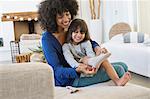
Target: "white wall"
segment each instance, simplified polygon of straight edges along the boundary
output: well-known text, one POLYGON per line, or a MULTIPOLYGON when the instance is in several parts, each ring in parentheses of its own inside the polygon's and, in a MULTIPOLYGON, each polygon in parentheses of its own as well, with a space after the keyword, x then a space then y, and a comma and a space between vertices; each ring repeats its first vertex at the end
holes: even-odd
MULTIPOLYGON (((103 26, 99 28, 102 30, 102 34, 103 42, 109 40, 109 31, 113 24, 117 23, 118 22, 126 22, 131 25, 132 30, 136 30, 137 19, 136 18, 136 1, 134 0, 101 0, 101 9, 100 13, 102 25, 103 26)), ((81 11, 82 13, 81 18, 85 20, 88 24, 89 27, 90 25, 91 16, 90 13, 89 0, 80 0, 81 4, 81 11)), ((100 33, 99 35, 95 34, 95 35, 100 36, 100 33)), ((98 0, 94 0, 96 1, 98 0)), ((97 13, 97 10, 96 11, 97 13)))
POLYGON ((149 28, 150 24, 150 11, 149 13, 150 9, 150 1, 148 0, 138 0, 138 19, 139 17, 138 26, 138 31, 141 32, 146 33, 150 35, 150 26, 149 28))
POLYGON ((7 13, 12 12, 21 12, 32 11, 36 11, 37 9, 37 7, 40 1, 43 1, 41 0, 0 0, 0 5, 2 13, 6 13, 9 12, 7 13))
POLYGON ((13 22, 3 22, 5 23, 0 23, 1 25, 0 29, 1 27, 0 32, 0 37, 4 38, 3 39, 4 44, 3 45, 5 46, 1 47, 0 48, 0 61, 6 61, 11 60, 10 45, 10 41, 14 41, 14 33, 13 24, 14 26, 13 22))
POLYGON ((136 1, 134 0, 115 0, 117 1, 113 0, 106 0, 104 3, 103 11, 104 10, 103 16, 104 26, 104 33, 105 33, 104 37, 104 41, 108 41, 109 39, 109 31, 113 24, 115 24, 119 22, 125 22, 129 24, 131 26, 132 30, 135 30, 135 25, 137 20, 136 19, 136 1))
MULTIPOLYGON (((91 17, 90 5, 89 0, 80 0, 80 14, 81 12, 80 18, 84 19, 86 22, 88 26, 91 38, 96 41, 96 42, 100 44, 102 42, 103 34, 102 36, 103 30, 102 23, 103 25, 102 21, 104 20, 101 19, 102 13, 100 13, 100 21, 96 19, 97 20, 92 20, 91 17), (97 23, 98 22, 99 22, 101 23, 97 23), (95 23, 96 23, 96 24, 92 24, 95 23), (95 25, 97 24, 97 26, 95 25)), ((98 16, 97 13, 98 9, 97 6, 97 2, 98 4, 97 0, 95 0, 95 9, 96 17, 98 16)), ((102 8, 103 4, 102 3, 104 2, 101 2, 101 5, 100 12, 102 12, 102 8)))
MULTIPOLYGON (((0 13, 0 17, 2 16, 1 14, 4 13, 22 12, 35 11, 37 11, 38 4, 43 0, 0 0, 0 13)), ((1 22, 1 19, 0 22, 0 37, 2 37, 4 42, 4 47, 0 47, 0 61, 11 61, 10 45, 10 41, 14 40, 14 31, 13 26, 14 28, 13 24, 14 26, 13 22, 8 21, 6 22, 1 22)))

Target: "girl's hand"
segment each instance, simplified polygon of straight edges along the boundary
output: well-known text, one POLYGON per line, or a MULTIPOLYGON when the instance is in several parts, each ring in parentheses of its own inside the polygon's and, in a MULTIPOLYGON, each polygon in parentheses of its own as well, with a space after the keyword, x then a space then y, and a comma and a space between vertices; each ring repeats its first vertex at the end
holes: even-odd
POLYGON ((80 63, 78 67, 77 66, 76 70, 78 73, 82 73, 87 74, 87 75, 96 74, 96 72, 95 68, 93 68, 90 66, 80 63))
POLYGON ((88 64, 88 60, 89 58, 90 57, 86 56, 82 58, 82 60, 81 58, 79 62, 82 62, 84 64, 88 64))

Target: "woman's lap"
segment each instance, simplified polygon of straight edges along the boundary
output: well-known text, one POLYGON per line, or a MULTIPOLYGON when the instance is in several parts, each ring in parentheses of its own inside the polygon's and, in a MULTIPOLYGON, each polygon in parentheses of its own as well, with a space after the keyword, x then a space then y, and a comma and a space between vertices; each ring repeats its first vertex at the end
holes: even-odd
MULTIPOLYGON (((77 87, 81 87, 90 85, 99 83, 108 81, 111 79, 109 77, 103 68, 100 68, 96 75, 95 75, 92 77, 87 77, 79 78, 75 79, 73 85, 71 86, 77 87)), ((127 70, 128 69, 126 64, 125 64, 121 62, 115 62, 117 63, 112 63, 113 66, 117 73, 119 77, 122 77, 123 75, 127 70)))

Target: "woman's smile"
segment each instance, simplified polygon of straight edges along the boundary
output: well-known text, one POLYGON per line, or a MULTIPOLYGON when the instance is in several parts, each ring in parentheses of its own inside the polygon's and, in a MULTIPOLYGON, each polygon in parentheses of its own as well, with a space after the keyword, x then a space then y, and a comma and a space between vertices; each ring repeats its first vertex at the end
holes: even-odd
POLYGON ((71 18, 71 14, 68 12, 64 12, 64 13, 60 15, 58 14, 57 13, 56 20, 57 24, 59 28, 68 28, 70 24, 71 18))

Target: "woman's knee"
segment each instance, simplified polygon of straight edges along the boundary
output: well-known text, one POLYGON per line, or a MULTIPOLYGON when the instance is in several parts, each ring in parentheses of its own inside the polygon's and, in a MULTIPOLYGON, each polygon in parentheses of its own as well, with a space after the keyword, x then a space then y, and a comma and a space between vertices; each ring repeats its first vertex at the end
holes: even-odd
POLYGON ((119 66, 114 66, 114 68, 120 78, 121 77, 125 74, 125 69, 121 66, 117 65, 119 66))
POLYGON ((118 62, 118 64, 124 68, 125 72, 129 71, 128 70, 128 66, 123 62, 118 62))
POLYGON ((124 71, 127 72, 128 70, 128 66, 123 62, 113 62, 115 63, 111 63, 115 68, 115 66, 119 66, 123 67, 124 71))

